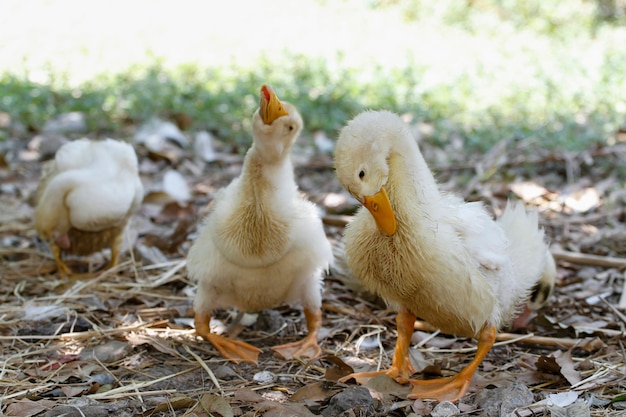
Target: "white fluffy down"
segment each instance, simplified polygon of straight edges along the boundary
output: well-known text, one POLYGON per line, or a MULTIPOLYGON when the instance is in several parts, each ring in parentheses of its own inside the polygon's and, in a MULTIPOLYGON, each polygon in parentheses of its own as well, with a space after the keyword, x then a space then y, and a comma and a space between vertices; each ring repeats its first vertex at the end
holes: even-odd
POLYGON ((395 307, 403 307, 447 333, 475 337, 485 323, 500 327, 509 321, 544 271, 549 254, 543 231, 539 228, 537 212, 526 210, 521 203, 509 203, 500 219, 495 222, 481 203, 466 203, 458 197, 441 192, 411 133, 399 116, 385 111, 368 111, 360 114, 343 128, 336 146, 335 163, 339 182, 358 199, 371 195, 384 186, 388 194, 397 222, 397 232, 391 237, 380 233, 370 212, 362 209, 348 227, 345 236, 348 265, 370 290, 379 294, 395 307))
POLYGON ((254 115, 253 126, 254 144, 248 151, 241 176, 216 194, 213 207, 187 257, 187 266, 190 278, 198 281, 198 289, 194 304, 195 313, 210 313, 219 308, 235 307, 243 311, 255 311, 276 307, 284 303, 300 302, 305 308, 319 308, 321 304, 321 288, 323 271, 328 268, 333 258, 316 206, 300 196, 295 181, 290 156, 290 148, 302 126, 301 118, 293 106, 284 103, 290 115, 278 118, 271 125, 262 125, 258 112, 254 115))
POLYGON ((113 226, 125 220, 140 204, 143 197, 143 187, 139 177, 137 157, 131 144, 111 139, 99 140, 80 139, 63 145, 55 156, 53 170, 54 174, 47 184, 38 203, 36 215, 37 228, 52 235, 59 235, 65 233, 71 227, 86 231, 97 231, 113 226))

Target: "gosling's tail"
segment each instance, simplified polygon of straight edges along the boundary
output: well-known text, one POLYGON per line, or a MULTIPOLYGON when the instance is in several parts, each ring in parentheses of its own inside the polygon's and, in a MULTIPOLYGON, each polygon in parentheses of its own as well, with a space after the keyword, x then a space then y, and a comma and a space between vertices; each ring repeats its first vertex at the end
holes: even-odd
POLYGON ((517 294, 519 298, 513 304, 519 304, 528 299, 534 285, 538 285, 541 293, 536 296, 536 302, 545 302, 553 287, 556 273, 555 264, 544 237, 544 231, 539 227, 537 210, 526 210, 522 202, 513 202, 509 201, 502 216, 497 221, 504 231, 510 243, 509 250, 516 276, 516 279, 508 283, 513 287, 508 292, 512 294, 517 294), (545 292, 546 287, 550 292, 545 292))
POLYGON ((532 310, 537 310, 545 305, 554 291, 557 271, 555 261, 549 250, 547 250, 545 255, 546 257, 544 270, 541 276, 533 288, 528 301, 528 307, 532 310))

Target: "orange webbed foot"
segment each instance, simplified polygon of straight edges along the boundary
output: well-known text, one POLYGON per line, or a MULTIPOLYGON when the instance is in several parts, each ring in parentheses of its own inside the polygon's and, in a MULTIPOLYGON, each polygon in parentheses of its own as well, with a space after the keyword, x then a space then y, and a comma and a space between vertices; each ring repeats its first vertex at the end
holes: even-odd
POLYGON ((354 379, 360 384, 366 384, 369 379, 381 375, 386 374, 400 384, 406 384, 410 381, 410 377, 415 371, 410 361, 408 352, 410 340, 412 334, 415 321, 415 315, 403 309, 397 314, 396 319, 398 334, 398 338, 392 360, 392 364, 389 369, 380 371, 355 373, 349 375, 340 379, 340 382, 344 382, 350 379, 354 379))
POLYGON ((300 341, 276 346, 272 348, 278 355, 287 360, 297 357, 317 358, 321 355, 322 351, 317 342, 317 334, 313 335, 310 335, 300 341))
POLYGON ((464 396, 471 382, 471 375, 468 376, 459 374, 452 377, 429 380, 409 380, 412 386, 412 390, 408 397, 410 399, 435 399, 439 401, 456 401, 464 396))
POLYGON ((478 339, 478 344, 476 356, 472 360, 464 369, 455 376, 430 380, 411 380, 412 390, 408 397, 412 399, 423 398, 429 398, 436 399, 440 401, 456 401, 464 396, 470 384, 471 380, 479 365, 485 357, 493 345, 496 337, 496 328, 486 323, 481 330, 478 339))
POLYGON ((223 357, 235 363, 246 362, 254 364, 258 364, 258 357, 262 350, 242 341, 232 339, 215 334, 210 333, 205 335, 201 335, 204 339, 210 342, 220 353, 223 357))
POLYGON ((295 357, 307 357, 312 359, 320 356, 322 351, 318 344, 317 340, 318 334, 322 324, 322 313, 320 307, 305 307, 304 312, 307 324, 308 334, 305 338, 300 341, 276 346, 272 348, 278 355, 285 359, 291 359, 295 357))
POLYGON ((195 313, 195 326, 197 334, 212 344, 219 352, 223 357, 235 363, 246 362, 258 364, 258 357, 262 350, 251 345, 245 342, 232 339, 212 333, 210 329, 210 323, 211 315, 207 314, 195 313))
POLYGON ((363 385, 367 384, 368 381, 373 378, 382 375, 386 375, 393 379, 400 384, 405 384, 409 382, 409 373, 414 373, 413 368, 410 362, 403 362, 401 368, 393 365, 388 369, 379 371, 353 373, 339 379, 339 382, 346 382, 351 379, 355 379, 358 384, 363 385))

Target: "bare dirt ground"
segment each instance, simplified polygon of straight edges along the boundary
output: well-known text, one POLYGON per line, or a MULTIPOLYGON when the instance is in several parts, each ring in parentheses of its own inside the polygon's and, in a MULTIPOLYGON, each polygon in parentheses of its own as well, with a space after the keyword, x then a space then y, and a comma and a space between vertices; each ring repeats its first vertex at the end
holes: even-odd
MULTIPOLYGON (((325 281, 321 343, 325 357, 312 361, 285 361, 272 356, 270 346, 300 339, 307 330, 299 306, 286 306, 236 321, 234 311, 219 312, 214 324, 263 349, 258 365, 228 363, 208 344, 194 335, 192 305, 195 285, 187 279, 184 259, 214 192, 239 173, 242 159, 225 148, 221 157, 209 164, 171 143, 160 153, 137 146, 147 197, 127 233, 127 249, 118 267, 105 271, 108 253, 68 261, 73 269, 86 275, 72 280, 59 277, 47 245, 39 241, 32 226, 33 200, 44 153, 31 139, 9 143, 0 162, 0 342, 0 413, 9 416, 327 416, 492 415, 575 415, 614 416, 626 414, 625 298, 626 240, 625 214, 626 148, 624 143, 579 153, 549 152, 528 141, 503 141, 485 155, 470 157, 461 149, 421 146, 443 188, 483 202, 497 213, 507 197, 520 198, 538 209, 559 266, 556 293, 525 329, 503 330, 496 345, 482 364, 467 395, 455 405, 406 400, 407 388, 379 377, 366 388, 334 382, 352 368, 357 370, 389 366, 395 339, 394 313, 360 287, 339 268, 330 272, 325 281), (192 194, 190 202, 174 201, 163 182, 164 173, 171 169, 183 176, 192 194)), ((302 190, 325 210, 327 237, 337 244, 353 206, 334 177, 331 157, 303 145, 295 154, 296 173, 302 190)), ((422 377, 457 373, 473 356, 476 341, 442 334, 418 321, 411 355, 422 377)))

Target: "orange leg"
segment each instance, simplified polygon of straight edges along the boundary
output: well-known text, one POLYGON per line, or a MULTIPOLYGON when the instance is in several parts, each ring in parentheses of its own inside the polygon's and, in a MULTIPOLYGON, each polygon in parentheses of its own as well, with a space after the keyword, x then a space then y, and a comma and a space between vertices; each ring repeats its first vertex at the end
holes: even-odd
POLYGON ((302 340, 273 347, 272 349, 284 359, 291 359, 294 357, 302 357, 317 358, 322 352, 322 351, 317 342, 318 334, 322 324, 322 313, 320 308, 311 309, 305 307, 304 312, 307 323, 308 335, 302 340))
POLYGON ((56 262, 57 268, 58 273, 72 281, 91 278, 95 275, 92 273, 73 273, 72 271, 62 259, 61 255, 62 249, 56 244, 51 242, 50 246, 51 250, 56 262))
POLYGON ((195 313, 195 323, 196 333, 212 344, 220 353, 223 357, 235 363, 246 362, 258 364, 258 356, 261 350, 247 343, 241 341, 235 340, 215 334, 210 332, 210 321, 211 315, 207 314, 195 313))
POLYGON ((413 386, 412 391, 408 397, 409 399, 426 398, 433 398, 439 401, 455 401, 463 397, 471 381, 473 375, 478 367, 492 347, 495 341, 496 335, 496 328, 491 325, 485 325, 481 330, 478 340, 478 347, 476 355, 472 361, 461 371, 456 375, 452 377, 429 380, 411 380, 410 382, 413 386))
POLYGON ((120 251, 122 246, 123 240, 123 232, 120 232, 114 239, 111 245, 111 259, 108 267, 109 269, 114 267, 118 264, 120 251))
POLYGON ((71 271, 69 267, 65 263, 62 259, 60 246, 55 243, 50 242, 50 248, 56 263, 57 267, 57 271, 62 275, 67 276, 71 275, 71 271))
POLYGON ((400 383, 404 384, 410 381, 409 377, 415 372, 411 363, 408 355, 410 343, 416 316, 406 310, 402 309, 396 316, 397 331, 398 335, 395 349, 392 360, 392 364, 390 368, 386 370, 370 372, 354 373, 340 379, 341 383, 353 378, 360 384, 364 384, 371 378, 382 374, 386 374, 400 383))

